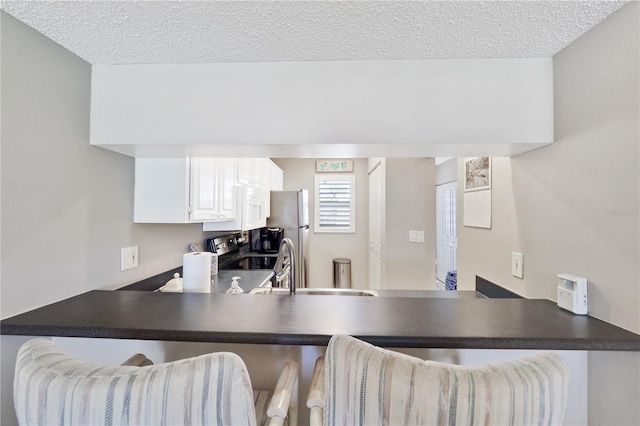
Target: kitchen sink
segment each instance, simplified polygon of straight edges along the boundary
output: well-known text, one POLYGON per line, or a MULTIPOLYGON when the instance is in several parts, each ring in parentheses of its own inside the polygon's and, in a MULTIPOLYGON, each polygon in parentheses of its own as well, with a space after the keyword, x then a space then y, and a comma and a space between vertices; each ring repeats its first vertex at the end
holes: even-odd
MULTIPOLYGON (((333 295, 356 296, 365 296, 376 297, 380 295, 374 290, 366 290, 342 288, 300 288, 296 290, 296 294, 303 295, 333 295)), ((249 294, 288 294, 290 293, 289 289, 283 288, 261 287, 250 290, 249 294)))

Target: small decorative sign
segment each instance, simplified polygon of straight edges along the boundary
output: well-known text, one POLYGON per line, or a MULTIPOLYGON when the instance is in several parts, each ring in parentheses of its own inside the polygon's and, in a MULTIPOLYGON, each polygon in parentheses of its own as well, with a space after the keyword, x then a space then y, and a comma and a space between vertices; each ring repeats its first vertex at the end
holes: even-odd
POLYGON ((332 160, 330 161, 316 161, 316 172, 333 172, 331 173, 340 172, 353 172, 353 160, 332 160))

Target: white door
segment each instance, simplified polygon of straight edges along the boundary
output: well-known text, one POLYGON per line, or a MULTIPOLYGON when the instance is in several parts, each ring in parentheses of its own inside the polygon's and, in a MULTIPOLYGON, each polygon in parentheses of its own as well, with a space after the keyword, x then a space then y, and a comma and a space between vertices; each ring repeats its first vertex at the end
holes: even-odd
POLYGON ((384 288, 384 222, 385 197, 384 195, 385 187, 384 183, 385 175, 384 159, 369 173, 369 279, 369 288, 374 289, 379 289, 384 288))
POLYGON ((456 228, 457 214, 457 182, 448 183, 436 186, 436 237, 437 241, 436 252, 437 261, 436 274, 437 280, 443 283, 446 281, 447 271, 456 271, 457 232, 456 228))

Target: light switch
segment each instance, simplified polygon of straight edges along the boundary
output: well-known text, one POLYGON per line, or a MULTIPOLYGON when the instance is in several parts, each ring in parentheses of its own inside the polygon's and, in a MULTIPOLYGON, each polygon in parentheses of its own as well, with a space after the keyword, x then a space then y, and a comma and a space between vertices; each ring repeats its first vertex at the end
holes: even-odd
POLYGON ((523 278, 523 254, 515 252, 512 252, 512 275, 519 278, 523 278))
POLYGON ((424 231, 417 231, 417 242, 420 243, 424 243, 424 231))
POLYGON ((121 271, 122 271, 138 267, 138 245, 133 247, 126 247, 121 249, 121 271))
POLYGON ((416 236, 417 232, 416 230, 410 230, 409 233, 409 242, 416 242, 417 234, 416 236))

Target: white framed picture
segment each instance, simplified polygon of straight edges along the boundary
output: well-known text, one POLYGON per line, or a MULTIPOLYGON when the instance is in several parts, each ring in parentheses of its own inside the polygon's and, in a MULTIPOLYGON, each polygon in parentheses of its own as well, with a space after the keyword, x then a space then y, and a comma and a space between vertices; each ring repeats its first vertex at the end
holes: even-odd
POLYGON ((491 157, 473 157, 465 159, 464 165, 465 175, 464 192, 486 190, 491 188, 491 157))

